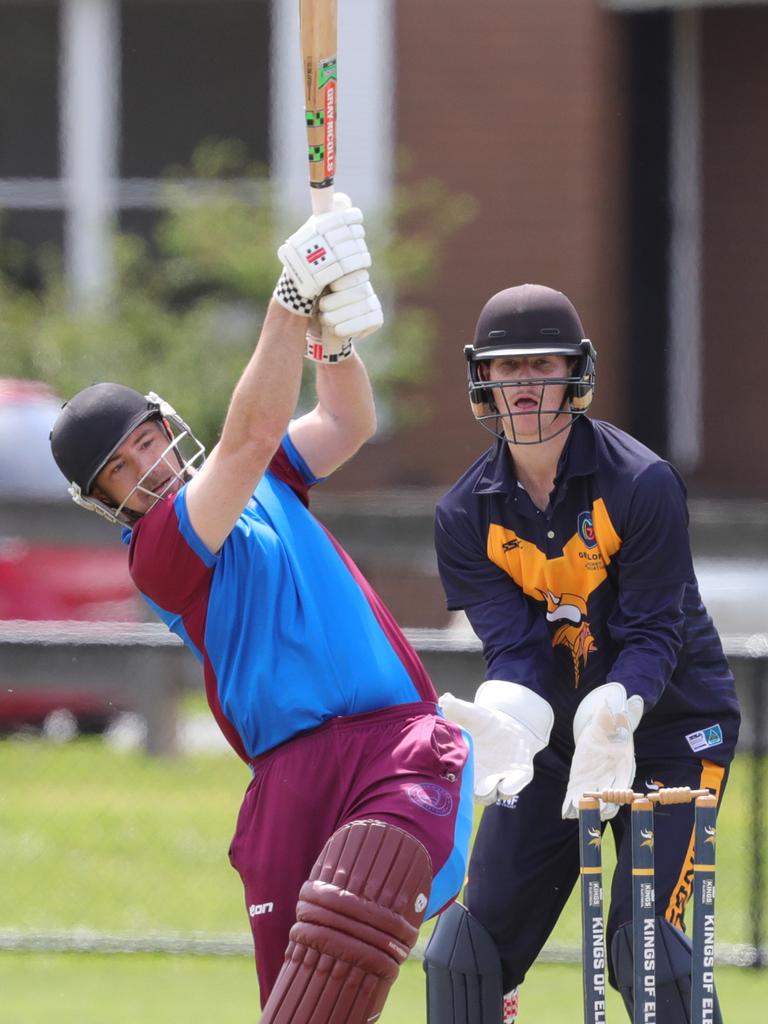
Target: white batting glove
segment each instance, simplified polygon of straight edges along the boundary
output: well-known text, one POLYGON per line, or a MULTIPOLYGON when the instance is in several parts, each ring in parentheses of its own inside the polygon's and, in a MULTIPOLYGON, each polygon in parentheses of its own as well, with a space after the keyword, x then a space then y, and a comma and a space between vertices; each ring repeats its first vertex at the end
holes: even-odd
POLYGON ((383 325, 383 314, 380 302, 371 284, 367 270, 361 270, 347 274, 332 283, 329 290, 320 297, 318 304, 318 317, 323 330, 334 334, 338 337, 350 337, 359 340, 372 333, 383 325))
MULTIPOLYGON (((624 686, 616 681, 598 687, 583 698, 574 717, 573 729, 575 745, 566 795, 562 809, 562 818, 578 818, 578 803, 586 792, 600 792, 606 789, 627 789, 631 787, 636 771, 633 736, 643 712, 643 700, 638 695, 628 698, 624 686)), ((619 804, 601 803, 601 820, 607 820, 615 816, 619 808, 619 804)))
POLYGON ((332 212, 312 216, 279 247, 278 256, 284 268, 274 292, 274 298, 292 312, 307 316, 311 316, 317 298, 325 288, 343 276, 370 267, 371 258, 366 245, 362 211, 355 207, 351 207, 349 197, 340 192, 334 196, 334 208, 332 212))
POLYGON ((533 691, 519 684, 500 680, 488 680, 479 687, 473 703, 459 699, 448 693, 441 696, 439 703, 446 717, 464 727, 472 737, 474 749, 474 796, 480 803, 488 805, 511 797, 518 793, 533 779, 533 757, 548 744, 554 717, 550 704, 533 691))
POLYGON ((330 290, 321 296, 316 312, 311 316, 307 336, 307 357, 317 362, 330 363, 340 362, 352 354, 354 341, 365 337, 383 325, 383 314, 380 303, 370 283, 367 270, 360 270, 340 278, 331 285, 330 290))

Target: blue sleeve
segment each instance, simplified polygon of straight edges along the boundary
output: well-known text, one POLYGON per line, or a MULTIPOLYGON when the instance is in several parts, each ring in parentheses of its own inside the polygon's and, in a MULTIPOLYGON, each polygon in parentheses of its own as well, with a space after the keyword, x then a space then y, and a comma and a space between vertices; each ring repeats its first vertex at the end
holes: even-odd
POLYGON ((688 530, 688 516, 684 484, 669 463, 659 462, 648 467, 636 480, 630 500, 622 544, 616 560, 618 591, 617 605, 608 622, 609 632, 623 648, 613 665, 610 679, 623 683, 630 694, 639 693, 650 707, 657 702, 675 669, 682 642, 684 619, 682 604, 686 584, 694 577, 688 530))
POLYGON ((317 483, 322 479, 315 476, 293 442, 288 431, 285 432, 281 445, 290 462, 293 467, 300 475, 304 483, 307 487, 312 486, 317 483))
POLYGON ((289 486, 299 498, 305 506, 309 506, 309 488, 318 482, 318 478, 314 475, 286 432, 268 467, 268 472, 289 486))

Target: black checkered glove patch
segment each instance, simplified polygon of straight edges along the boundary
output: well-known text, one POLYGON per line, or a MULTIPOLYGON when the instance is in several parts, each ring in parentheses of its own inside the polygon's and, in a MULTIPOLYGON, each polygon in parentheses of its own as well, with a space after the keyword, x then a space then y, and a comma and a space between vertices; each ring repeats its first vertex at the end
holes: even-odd
POLYGON ((286 269, 284 269, 277 283, 272 297, 285 308, 296 314, 307 317, 312 315, 316 300, 312 298, 305 298, 299 291, 295 282, 286 269))

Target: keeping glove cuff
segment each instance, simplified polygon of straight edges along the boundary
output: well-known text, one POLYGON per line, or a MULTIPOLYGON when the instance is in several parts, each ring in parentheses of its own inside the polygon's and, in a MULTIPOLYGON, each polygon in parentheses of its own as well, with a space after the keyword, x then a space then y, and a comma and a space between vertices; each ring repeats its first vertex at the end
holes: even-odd
POLYGON ((480 706, 502 711, 521 723, 530 730, 543 747, 547 745, 554 720, 554 713, 552 707, 546 700, 529 688, 520 684, 502 680, 486 680, 478 689, 475 696, 475 703, 480 706))

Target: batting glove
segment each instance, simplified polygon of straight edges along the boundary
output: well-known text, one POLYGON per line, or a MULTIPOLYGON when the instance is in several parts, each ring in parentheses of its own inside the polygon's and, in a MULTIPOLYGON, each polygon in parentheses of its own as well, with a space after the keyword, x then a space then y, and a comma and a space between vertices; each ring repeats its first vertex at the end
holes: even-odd
MULTIPOLYGON (((643 712, 643 700, 637 695, 628 698, 624 686, 616 681, 598 687, 586 695, 580 703, 574 717, 573 729, 575 745, 566 795, 562 810, 562 818, 577 818, 579 802, 585 792, 600 792, 606 789, 628 789, 632 785, 636 770, 633 736, 643 712)), ((601 803, 601 819, 606 820, 615 816, 619 808, 619 804, 601 803)))
POLYGON ((480 803, 488 805, 511 797, 520 792, 534 777, 533 761, 536 754, 547 746, 554 719, 554 713, 549 703, 533 691, 520 684, 499 680, 488 680, 479 687, 473 703, 461 700, 448 693, 440 697, 439 703, 446 717, 464 727, 472 737, 475 769, 474 780, 474 796, 480 803))
POLYGON ((342 277, 335 281, 319 300, 317 309, 311 318, 307 338, 307 357, 317 362, 336 363, 350 356, 353 350, 352 342, 365 337, 383 325, 383 314, 379 300, 372 288, 367 270, 360 270, 342 277))
POLYGON ((311 216, 300 229, 290 236, 278 249, 278 256, 284 268, 274 292, 274 298, 292 312, 309 317, 313 313, 315 301, 324 289, 343 276, 370 267, 371 258, 366 245, 362 211, 351 206, 349 197, 338 192, 334 197, 334 208, 332 212, 311 216))

